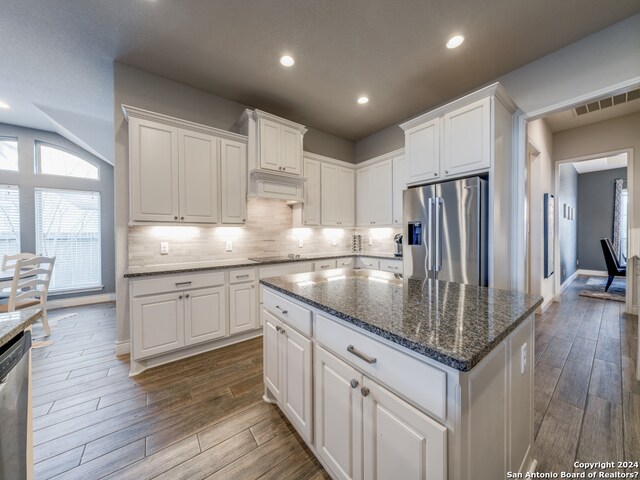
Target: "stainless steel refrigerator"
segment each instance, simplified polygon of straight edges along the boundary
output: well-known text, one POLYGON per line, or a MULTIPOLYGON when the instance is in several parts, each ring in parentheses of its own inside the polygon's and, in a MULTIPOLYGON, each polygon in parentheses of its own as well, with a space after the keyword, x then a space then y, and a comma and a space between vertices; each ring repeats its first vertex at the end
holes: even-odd
POLYGON ((404 277, 409 278, 427 278, 476 285, 486 286, 488 282, 487 261, 487 211, 488 193, 487 182, 477 176, 443 183, 410 188, 403 193, 403 257, 404 277))

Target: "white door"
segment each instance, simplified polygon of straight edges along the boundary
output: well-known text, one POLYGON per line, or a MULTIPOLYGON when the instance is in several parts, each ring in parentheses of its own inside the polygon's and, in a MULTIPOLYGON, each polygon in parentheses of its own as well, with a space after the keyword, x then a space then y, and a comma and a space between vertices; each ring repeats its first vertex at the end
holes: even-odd
POLYGON ((446 428, 428 417, 398 397, 365 376, 364 382, 363 415, 364 475, 366 479, 388 480, 446 480, 446 428))
POLYGON ((306 179, 304 186, 304 203, 302 212, 304 225, 320 225, 320 207, 321 183, 320 162, 308 159, 304 159, 304 175, 306 179))
POLYGON ((186 131, 181 129, 178 133, 179 137, 180 221, 203 223, 218 223, 218 198, 219 194, 218 185, 218 138, 200 133, 186 131))
POLYGON ((184 293, 185 307, 185 345, 191 345, 223 337, 227 335, 225 300, 225 290, 224 286, 220 286, 189 291, 184 293))
POLYGON ((406 187, 405 172, 405 167, 404 156, 398 156, 393 159, 393 225, 398 226, 402 225, 403 217, 403 192, 406 187))
POLYGON ((281 126, 281 159, 280 163, 284 172, 293 174, 300 175, 302 170, 302 154, 301 135, 299 131, 285 126, 281 126))
POLYGON ((339 190, 339 200, 337 218, 339 227, 351 227, 355 225, 355 175, 354 170, 346 168, 339 168, 339 182, 338 186, 339 190))
POLYGON ((157 295, 153 295, 141 298, 134 298, 132 302, 133 350, 133 358, 137 360, 177 349, 184 346, 184 301, 183 294, 172 293, 157 295))
POLYGON ((140 221, 174 222, 179 220, 179 184, 178 180, 179 170, 178 135, 177 128, 141 119, 131 118, 129 124, 130 197, 131 205, 130 210, 131 220, 140 221))
POLYGON ((489 97, 444 115, 444 137, 443 172, 445 176, 459 175, 477 171, 489 169, 491 165, 491 98, 489 97))
POLYGON ((233 334, 258 328, 257 321, 256 287, 254 282, 247 283, 233 284, 229 286, 229 313, 230 311, 229 333, 233 334))
POLYGON ((437 118, 405 132, 405 143, 406 177, 408 183, 412 183, 437 180, 440 173, 440 142, 439 119, 437 118))
POLYGON ((260 143, 260 167, 264 169, 275 170, 281 170, 280 158, 281 154, 280 149, 281 145, 280 138, 280 125, 274 122, 264 119, 259 119, 260 143))
POLYGON ((321 168, 321 223, 325 226, 338 226, 339 185, 339 167, 329 164, 322 163, 321 168))
POLYGON ((372 165, 370 200, 373 207, 372 210, 373 226, 387 226, 392 224, 393 204, 393 164, 391 159, 372 165))
POLYGON ((315 426, 316 450, 338 480, 359 480, 363 478, 362 469, 362 397, 360 390, 363 378, 359 372, 316 344, 315 351, 315 426))
POLYGON ((364 227, 372 227, 372 219, 371 212, 372 206, 370 202, 370 195, 371 167, 356 170, 356 195, 357 199, 356 203, 357 215, 357 226, 364 227))
POLYGON ((312 362, 312 342, 289 326, 283 325, 283 340, 282 346, 283 386, 283 407, 285 412, 298 429, 307 442, 313 442, 312 432, 313 412, 312 383, 313 379, 312 362))
POLYGON ((247 160, 246 149, 246 145, 229 140, 222 139, 220 142, 221 174, 221 200, 222 212, 221 219, 223 223, 232 224, 243 224, 246 220, 246 186, 247 182, 246 171, 246 164, 247 160))
POLYGON ((280 330, 282 327, 282 322, 272 315, 266 309, 262 309, 262 313, 264 325, 263 342, 264 354, 264 381, 266 386, 277 401, 280 402, 282 397, 281 392, 281 365, 280 342, 280 330))

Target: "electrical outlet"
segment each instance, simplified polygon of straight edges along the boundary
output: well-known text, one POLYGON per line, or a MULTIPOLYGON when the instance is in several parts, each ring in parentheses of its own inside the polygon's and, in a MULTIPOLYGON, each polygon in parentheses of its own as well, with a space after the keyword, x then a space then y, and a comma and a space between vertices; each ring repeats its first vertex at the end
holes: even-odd
POLYGON ((528 362, 528 344, 526 343, 521 346, 521 375, 524 375, 526 371, 528 362))
POLYGON ((160 245, 160 254, 163 255, 168 255, 169 253, 169 243, 167 242, 161 242, 160 245))
POLYGON ((233 248, 232 241, 228 240, 230 241, 226 241, 226 252, 232 252, 233 248))
POLYGON ((338 245, 337 244, 337 239, 333 238, 331 241, 331 245, 334 246, 338 245))
POLYGON ((304 246, 304 241, 303 239, 299 239, 298 242, 298 246, 299 248, 303 248, 304 246))
POLYGON ((368 243, 371 247, 373 244, 373 238, 371 237, 369 237, 368 242, 368 243))

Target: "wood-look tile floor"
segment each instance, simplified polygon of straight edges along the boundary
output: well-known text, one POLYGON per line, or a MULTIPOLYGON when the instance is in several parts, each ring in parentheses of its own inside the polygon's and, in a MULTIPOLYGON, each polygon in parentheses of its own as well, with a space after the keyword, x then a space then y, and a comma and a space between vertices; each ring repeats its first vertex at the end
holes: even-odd
POLYGON ((574 462, 640 461, 640 382, 635 378, 638 334, 638 318, 624 313, 625 303, 578 296, 588 277, 578 277, 563 294, 561 303, 555 303, 542 315, 536 315, 535 376, 535 457, 539 462, 538 471, 547 472, 574 471, 574 462))
POLYGON ((45 340, 40 323, 34 326, 34 339, 52 343, 33 350, 34 467, 36 480, 55 479, 216 479, 317 479, 329 477, 276 407, 262 402, 262 339, 256 339, 151 370, 133 378, 128 377, 128 357, 115 358, 115 309, 113 304, 72 308, 49 312, 53 334, 45 340))

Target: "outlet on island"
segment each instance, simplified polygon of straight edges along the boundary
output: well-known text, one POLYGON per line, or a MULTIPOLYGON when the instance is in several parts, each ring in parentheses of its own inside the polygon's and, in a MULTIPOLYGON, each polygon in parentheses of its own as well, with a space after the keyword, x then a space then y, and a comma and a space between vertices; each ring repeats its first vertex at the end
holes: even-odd
POLYGON ((232 252, 233 248, 232 241, 228 240, 230 241, 226 241, 226 252, 232 252))
POLYGON ((169 253, 169 243, 167 242, 161 242, 160 245, 160 254, 163 255, 168 255, 169 253))

